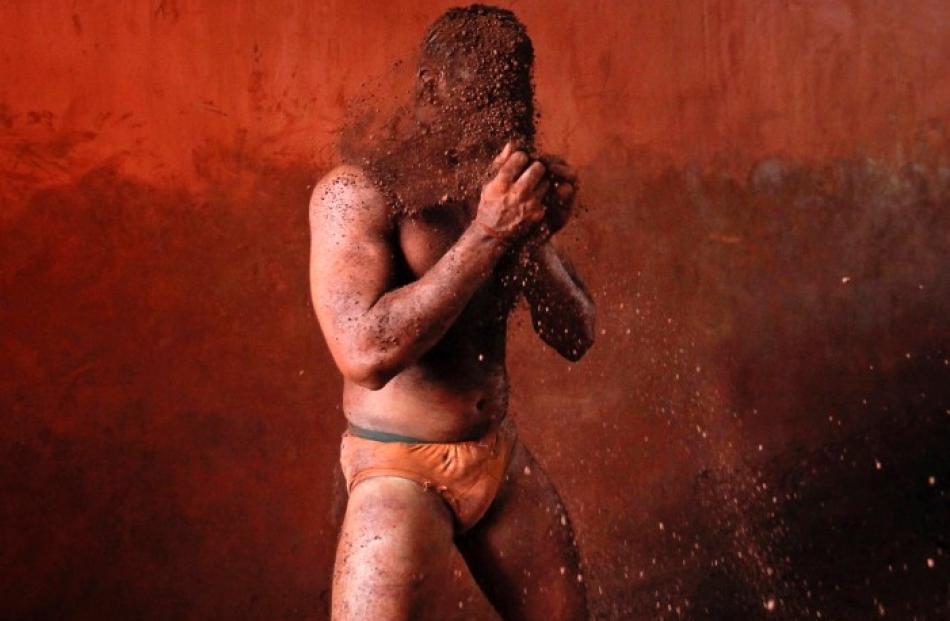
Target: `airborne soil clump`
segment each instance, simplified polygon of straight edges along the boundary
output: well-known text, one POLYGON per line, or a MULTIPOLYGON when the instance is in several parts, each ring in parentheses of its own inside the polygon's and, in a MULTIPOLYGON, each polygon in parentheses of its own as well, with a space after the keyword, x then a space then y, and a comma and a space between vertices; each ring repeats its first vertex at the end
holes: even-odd
POLYGON ((511 11, 480 5, 449 10, 430 26, 423 39, 413 93, 387 112, 376 95, 367 96, 351 113, 349 123, 343 128, 340 149, 344 162, 364 168, 388 198, 395 214, 412 215, 430 207, 451 202, 475 203, 491 162, 509 139, 519 148, 534 152, 535 114, 532 78, 534 51, 525 29, 511 11))

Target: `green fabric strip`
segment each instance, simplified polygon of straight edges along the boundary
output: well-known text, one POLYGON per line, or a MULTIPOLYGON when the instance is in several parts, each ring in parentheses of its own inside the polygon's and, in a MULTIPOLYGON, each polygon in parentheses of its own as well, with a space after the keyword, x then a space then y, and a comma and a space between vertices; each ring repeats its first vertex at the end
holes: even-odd
POLYGON ((358 437, 371 440, 383 442, 398 442, 414 444, 428 444, 434 442, 397 434, 367 429, 349 423, 348 429, 351 434, 358 437))

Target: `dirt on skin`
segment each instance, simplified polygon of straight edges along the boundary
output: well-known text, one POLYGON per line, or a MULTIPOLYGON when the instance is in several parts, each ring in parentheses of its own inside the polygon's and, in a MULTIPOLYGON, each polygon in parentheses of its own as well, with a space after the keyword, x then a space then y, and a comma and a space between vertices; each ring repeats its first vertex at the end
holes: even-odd
POLYGON ((508 140, 531 153, 534 149, 535 121, 532 75, 534 52, 524 26, 511 11, 480 5, 448 10, 428 28, 423 39, 412 93, 406 93, 399 104, 387 106, 375 93, 353 103, 348 122, 341 132, 340 153, 344 162, 361 167, 368 172, 390 201, 395 214, 413 215, 428 207, 451 202, 474 202, 486 180, 490 163, 508 140))

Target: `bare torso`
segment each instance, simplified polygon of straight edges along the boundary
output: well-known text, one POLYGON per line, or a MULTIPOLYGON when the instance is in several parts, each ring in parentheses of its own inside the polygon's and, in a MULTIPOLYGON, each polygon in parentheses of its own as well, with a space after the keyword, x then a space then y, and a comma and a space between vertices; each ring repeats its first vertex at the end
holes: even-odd
MULTIPOLYGON (((505 361, 507 319, 518 292, 511 278, 507 284, 499 277, 509 262, 502 261, 489 279, 476 293, 443 338, 417 361, 400 372, 379 390, 370 390, 348 380, 344 380, 343 407, 347 420, 360 427, 434 441, 454 441, 479 437, 489 427, 506 415, 508 396, 508 380, 505 361)), ((392 242, 397 267, 397 287, 416 280, 428 271, 458 239, 469 225, 475 209, 460 204, 438 206, 411 217, 402 217, 395 224, 392 242)))
MULTIPOLYGON (((494 177, 482 187, 481 196, 474 204, 455 202, 435 205, 411 214, 393 214, 388 200, 364 170, 344 165, 327 174, 315 188, 311 203, 311 289, 315 310, 335 361, 344 376, 343 409, 352 426, 434 442, 450 442, 477 438, 507 414, 508 382, 505 361, 507 319, 519 295, 525 295, 537 335, 568 359, 578 359, 593 340, 593 304, 567 261, 543 238, 528 243, 527 231, 534 231, 546 214, 540 202, 549 185, 545 166, 508 145, 494 162, 494 177)), ((573 179, 573 172, 563 165, 562 178, 573 179)))
MULTIPOLYGON (((524 295, 537 336, 567 359, 578 360, 594 341, 594 304, 568 261, 537 229, 564 219, 548 218, 541 202, 550 183, 543 180, 546 168, 508 144, 493 164, 493 179, 484 185, 477 205, 440 205, 413 216, 392 217, 387 201, 361 168, 343 165, 327 174, 314 189, 310 207, 311 243, 310 281, 313 304, 331 354, 344 378, 343 409, 351 424, 370 430, 438 442, 474 439, 507 414, 508 384, 505 362, 507 320, 517 298, 524 295)), ((505 480, 490 512, 455 545, 450 508, 424 486, 401 476, 371 476, 350 489, 334 572, 333 618, 378 619, 435 618, 496 618, 495 610, 505 618, 573 619, 585 617, 584 594, 571 531, 556 492, 521 442, 516 440, 505 480), (457 609, 452 585, 474 590, 473 608, 457 609), (528 579, 546 587, 528 589, 528 579), (491 601, 478 597, 481 588, 491 601)), ((557 196, 567 210, 574 190, 566 182, 557 196)), ((552 164, 552 173, 573 182, 572 170, 552 164)))

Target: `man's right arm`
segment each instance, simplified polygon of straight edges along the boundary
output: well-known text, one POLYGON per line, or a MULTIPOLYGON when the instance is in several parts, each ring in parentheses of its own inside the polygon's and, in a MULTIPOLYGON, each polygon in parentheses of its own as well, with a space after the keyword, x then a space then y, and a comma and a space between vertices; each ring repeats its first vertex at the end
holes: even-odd
POLYGON ((310 206, 311 240, 310 283, 315 310, 334 360, 345 377, 370 389, 379 389, 403 369, 417 360, 443 337, 480 286, 487 280, 509 241, 540 220, 543 213, 540 203, 543 169, 533 165, 515 180, 528 161, 522 156, 508 158, 494 180, 484 190, 477 218, 437 263, 419 279, 398 288, 394 288, 394 236, 385 199, 358 168, 339 168, 320 182, 314 191, 310 206))

